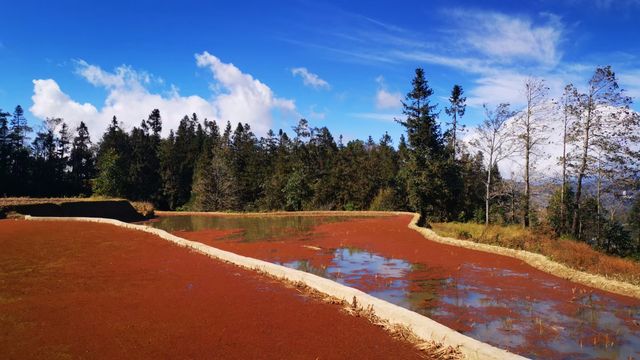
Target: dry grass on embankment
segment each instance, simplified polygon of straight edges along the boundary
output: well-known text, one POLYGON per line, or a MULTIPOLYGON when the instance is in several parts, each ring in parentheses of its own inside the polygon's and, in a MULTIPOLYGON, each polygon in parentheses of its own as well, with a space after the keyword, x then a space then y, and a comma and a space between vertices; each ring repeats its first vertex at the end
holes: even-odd
POLYGON ((554 238, 551 234, 537 233, 532 230, 524 229, 518 225, 506 226, 491 225, 485 228, 483 224, 451 222, 453 223, 431 223, 432 228, 438 235, 472 241, 478 243, 493 245, 519 250, 523 250, 544 255, 551 260, 565 265, 574 269, 637 285, 640 285, 640 263, 636 261, 607 255, 595 250, 587 244, 573 240, 554 238))

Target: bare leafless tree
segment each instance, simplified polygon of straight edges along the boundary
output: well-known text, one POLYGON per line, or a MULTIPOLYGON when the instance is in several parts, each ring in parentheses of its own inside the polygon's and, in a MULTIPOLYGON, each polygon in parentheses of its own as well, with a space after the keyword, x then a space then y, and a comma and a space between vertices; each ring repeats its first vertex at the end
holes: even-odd
MULTIPOLYGON (((575 236, 580 237, 581 204, 584 178, 595 175, 601 180, 607 168, 618 166, 628 161, 628 157, 620 157, 621 152, 632 148, 631 143, 638 130, 638 117, 630 110, 631 98, 625 95, 624 91, 619 87, 616 76, 611 66, 598 68, 588 83, 586 93, 581 93, 574 88, 572 96, 575 103, 574 114, 576 121, 571 125, 569 140, 577 150, 578 158, 575 165, 577 176, 575 207, 572 222, 572 231, 575 236)), ((597 198, 598 206, 600 212, 600 198, 602 181, 598 181, 597 198)))
POLYGON ((548 138, 547 134, 548 126, 546 120, 548 113, 547 109, 549 102, 547 97, 549 89, 545 84, 544 80, 536 78, 528 78, 524 84, 525 108, 515 116, 513 130, 516 137, 519 141, 519 148, 524 158, 524 178, 523 223, 524 227, 530 227, 531 186, 532 158, 538 149, 548 138))
POLYGON ((561 224, 566 224, 567 216, 565 206, 565 202, 567 183, 567 172, 568 158, 567 147, 569 139, 569 130, 575 119, 574 115, 575 113, 575 97, 572 95, 577 92, 573 84, 568 84, 565 88, 561 98, 562 124, 563 133, 562 134, 562 155, 560 159, 562 178, 562 185, 560 197, 560 212, 561 224))
POLYGON ((493 110, 491 110, 484 104, 485 118, 481 124, 476 128, 476 136, 470 143, 471 146, 482 152, 488 163, 487 170, 487 178, 485 182, 485 225, 489 224, 490 203, 492 196, 493 165, 498 163, 513 154, 514 148, 514 143, 512 134, 507 127, 507 121, 515 115, 510 109, 510 104, 502 103, 493 110))

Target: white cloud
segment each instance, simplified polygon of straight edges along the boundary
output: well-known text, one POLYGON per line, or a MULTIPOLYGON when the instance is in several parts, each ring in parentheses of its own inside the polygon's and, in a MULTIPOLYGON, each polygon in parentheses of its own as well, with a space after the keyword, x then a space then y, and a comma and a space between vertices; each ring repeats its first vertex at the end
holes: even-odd
POLYGON ((272 111, 277 110, 290 114, 295 112, 295 104, 293 100, 276 97, 271 89, 266 85, 248 74, 242 73, 237 67, 230 63, 224 63, 219 59, 205 51, 201 54, 196 54, 197 66, 210 68, 215 79, 223 90, 212 102, 218 113, 218 117, 224 121, 241 122, 248 122, 259 133, 266 133, 271 126, 272 120, 272 111))
POLYGON ((376 93, 375 103, 377 109, 398 109, 401 105, 401 101, 402 97, 401 93, 397 92, 391 92, 387 90, 382 76, 377 76, 376 81, 378 84, 378 89, 376 93))
POLYGON ((468 105, 473 106, 480 106, 484 104, 496 105, 502 103, 519 104, 523 102, 523 90, 525 82, 528 77, 522 74, 505 72, 505 73, 494 75, 489 75, 481 77, 475 81, 476 86, 471 89, 469 93, 468 105))
POLYGON ((292 100, 277 98, 268 86, 255 79, 251 75, 243 73, 235 65, 223 63, 210 53, 196 54, 197 66, 209 68, 221 92, 208 100, 198 95, 182 96, 174 85, 167 94, 151 93, 146 86, 152 82, 163 83, 160 79, 146 73, 137 71, 128 66, 120 66, 112 73, 80 60, 76 62, 76 72, 92 84, 107 89, 107 97, 100 109, 89 103, 80 104, 62 91, 54 79, 38 79, 33 81, 34 85, 33 105, 30 109, 33 114, 39 118, 54 117, 62 117, 70 126, 75 127, 82 121, 86 123, 94 137, 102 133, 114 115, 129 128, 136 126, 155 108, 160 109, 163 120, 163 132, 166 136, 170 129, 176 129, 182 116, 196 113, 201 119, 207 118, 225 122, 227 121, 249 123, 258 134, 263 134, 271 127, 273 110, 281 110, 287 112, 295 112, 295 105, 292 100))
POLYGON ((501 13, 464 10, 453 10, 452 14, 462 25, 453 31, 459 36, 461 45, 468 46, 498 62, 510 63, 516 60, 529 60, 545 65, 555 66, 560 60, 561 54, 558 48, 563 34, 563 26, 558 16, 550 14, 543 14, 548 19, 544 25, 535 25, 530 18, 510 16, 501 13))
POLYGON ((62 92, 59 86, 54 80, 50 79, 42 80, 33 80, 34 88, 34 93, 32 97, 33 105, 30 110, 34 115, 43 119, 47 117, 64 117, 72 126, 77 126, 81 120, 86 122, 88 126, 92 125, 96 125, 94 119, 99 118, 99 112, 96 107, 89 103, 81 104, 72 100, 68 95, 62 92))
POLYGON ((330 89, 329 83, 321 78, 316 74, 310 72, 304 67, 300 67, 296 68, 292 68, 291 72, 293 76, 298 76, 302 78, 304 85, 317 89, 330 89))

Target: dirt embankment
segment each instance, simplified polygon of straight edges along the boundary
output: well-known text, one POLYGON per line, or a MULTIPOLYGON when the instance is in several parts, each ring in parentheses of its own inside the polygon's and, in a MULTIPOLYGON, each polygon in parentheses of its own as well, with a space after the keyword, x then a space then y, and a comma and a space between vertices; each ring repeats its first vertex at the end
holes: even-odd
POLYGON ((143 204, 132 203, 126 200, 118 199, 60 199, 56 198, 46 199, 24 198, 4 198, 0 200, 0 219, 5 218, 9 214, 15 213, 19 215, 69 217, 89 217, 110 218, 128 222, 143 221, 153 215, 153 210, 151 210, 143 204))
POLYGON ((0 347, 5 358, 57 358, 78 357, 101 358, 285 358, 324 359, 353 358, 382 359, 395 358, 410 359, 424 356, 409 343, 392 338, 385 330, 371 323, 365 317, 354 317, 344 312, 341 306, 320 301, 268 277, 179 248, 144 232, 127 230, 108 225, 82 222, 30 222, 18 220, 0 220, 0 335, 0 347))

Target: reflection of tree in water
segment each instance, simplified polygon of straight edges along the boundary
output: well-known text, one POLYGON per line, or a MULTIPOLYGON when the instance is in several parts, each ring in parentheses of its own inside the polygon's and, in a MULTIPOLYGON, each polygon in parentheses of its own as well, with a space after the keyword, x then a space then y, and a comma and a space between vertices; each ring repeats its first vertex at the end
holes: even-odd
POLYGON ((439 305, 443 290, 449 286, 449 279, 440 277, 436 275, 436 277, 432 274, 439 274, 438 269, 430 268, 423 264, 412 264, 406 277, 409 281, 409 285, 406 294, 406 299, 410 309, 426 316, 435 315, 434 311, 439 305))
POLYGON ((239 231, 222 239, 235 239, 249 242, 262 241, 270 241, 290 237, 302 240, 309 239, 314 236, 312 229, 322 224, 354 220, 359 217, 321 216, 271 216, 267 217, 253 216, 246 217, 236 216, 171 216, 161 217, 156 221, 149 223, 149 225, 169 231, 199 231, 212 229, 221 230, 237 230, 239 231))
POLYGON ((284 264, 285 266, 293 268, 322 277, 327 278, 332 278, 332 276, 326 272, 326 268, 314 267, 308 259, 303 260, 299 260, 289 263, 284 264))

